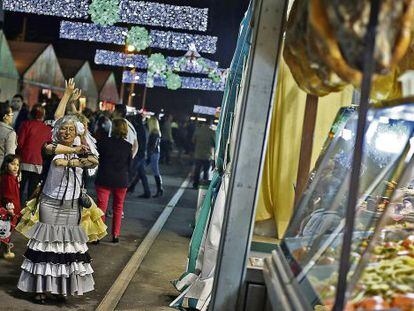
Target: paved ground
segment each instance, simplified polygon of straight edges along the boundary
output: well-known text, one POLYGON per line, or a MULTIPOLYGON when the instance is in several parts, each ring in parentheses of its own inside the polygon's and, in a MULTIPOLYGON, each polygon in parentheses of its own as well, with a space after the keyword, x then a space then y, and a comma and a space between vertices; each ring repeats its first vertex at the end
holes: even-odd
POLYGON ((135 310, 150 311, 155 310, 160 311, 169 309, 164 307, 177 297, 177 292, 169 282, 180 276, 184 271, 186 263, 188 250, 188 242, 191 237, 192 230, 191 226, 194 220, 194 207, 197 200, 197 192, 191 189, 185 191, 183 196, 176 207, 142 264, 140 269, 131 282, 127 290, 118 305, 117 310, 135 310))
MULTIPOLYGON (((125 207, 125 218, 122 225, 121 243, 117 245, 110 243, 110 234, 98 245, 90 245, 90 253, 93 259, 93 267, 95 271, 96 290, 92 293, 79 297, 70 297, 65 304, 60 304, 55 301, 51 301, 46 305, 37 305, 33 303, 30 295, 25 294, 16 289, 16 285, 20 272, 19 268, 25 248, 26 240, 17 233, 14 238, 16 259, 10 262, 0 259, 0 310, 88 310, 94 310, 112 284, 165 206, 177 190, 191 168, 180 165, 173 165, 168 167, 162 166, 162 171, 164 178, 165 195, 161 198, 145 200, 136 198, 141 192, 141 185, 138 185, 136 193, 127 195, 125 207)), ((118 306, 120 310, 168 310, 167 306, 177 293, 169 282, 177 277, 184 271, 189 239, 191 234, 190 224, 193 220, 197 196, 197 192, 191 189, 187 189, 160 235, 151 250, 118 306)), ((150 180, 153 190, 155 187, 151 177, 150 180)))

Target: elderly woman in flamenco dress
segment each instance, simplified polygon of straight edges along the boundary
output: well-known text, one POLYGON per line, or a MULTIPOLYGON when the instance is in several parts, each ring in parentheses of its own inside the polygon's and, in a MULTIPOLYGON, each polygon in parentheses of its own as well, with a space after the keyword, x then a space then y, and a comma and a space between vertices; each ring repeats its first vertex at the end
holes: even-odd
POLYGON ((43 150, 45 160, 42 182, 39 194, 39 221, 28 232, 29 241, 22 266, 22 270, 18 284, 18 288, 25 292, 36 293, 35 302, 45 303, 46 294, 52 294, 62 298, 70 295, 81 295, 94 289, 93 271, 87 245, 88 237, 80 226, 81 216, 81 208, 79 201, 82 191, 84 170, 93 168, 98 165, 98 158, 90 152, 88 146, 75 144, 75 138, 85 130, 78 117, 71 115, 66 115, 56 121, 53 131, 53 141, 44 145, 43 150))

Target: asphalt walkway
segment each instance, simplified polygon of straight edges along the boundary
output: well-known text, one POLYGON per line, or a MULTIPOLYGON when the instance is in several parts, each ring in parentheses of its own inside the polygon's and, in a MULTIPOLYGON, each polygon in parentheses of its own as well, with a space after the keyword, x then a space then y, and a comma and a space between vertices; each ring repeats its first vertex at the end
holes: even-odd
MULTIPOLYGON (((62 310, 94 310, 103 298, 138 246, 163 210, 165 206, 178 189, 190 170, 190 166, 176 165, 162 166, 161 171, 163 175, 165 192, 163 197, 155 199, 137 199, 142 189, 138 184, 135 194, 128 194, 126 198, 120 244, 111 244, 110 225, 111 218, 106 220, 109 226, 108 235, 99 245, 89 245, 90 254, 93 259, 92 265, 95 271, 96 291, 77 297, 69 297, 66 303, 61 303, 51 300, 45 305, 38 305, 33 303, 32 296, 21 292, 15 287, 20 273, 20 266, 27 241, 19 234, 15 232, 14 239, 16 258, 12 261, 0 260, 0 310, 31 310, 35 311, 62 310)), ((191 189, 186 189, 169 219, 144 260, 141 266, 118 305, 117 310, 168 310, 167 306, 178 294, 169 282, 184 272, 189 240, 191 236, 191 225, 194 218, 197 196, 197 192, 191 189)), ((155 185, 149 176, 151 187, 155 190, 155 185)))

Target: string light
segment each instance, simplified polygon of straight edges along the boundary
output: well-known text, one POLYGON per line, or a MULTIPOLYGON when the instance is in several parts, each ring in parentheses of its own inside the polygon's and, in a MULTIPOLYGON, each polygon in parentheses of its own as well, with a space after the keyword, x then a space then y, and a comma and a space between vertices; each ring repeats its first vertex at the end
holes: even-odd
POLYGON ((88 0, 3 0, 3 9, 7 11, 12 11, 36 14, 43 15, 49 15, 70 18, 75 18, 84 19, 88 18, 88 14, 89 2, 88 0))
MULTIPOLYGON (((224 83, 216 83, 211 80, 207 78, 185 77, 181 76, 181 84, 182 82, 181 88, 186 89, 190 89, 210 91, 224 91, 224 83)), ((146 84, 147 74, 143 72, 137 72, 123 71, 123 78, 122 82, 125 83, 146 84)), ((166 83, 165 79, 158 77, 153 77, 153 85, 159 87, 166 87, 166 83)))
MULTIPOLYGON (((164 27, 178 29, 200 31, 206 31, 208 24, 208 8, 198 8, 187 6, 180 6, 143 1, 121 0, 119 6, 119 13, 120 21, 126 23, 164 27)), ((88 18, 89 0, 3 0, 3 10, 22 12, 43 15, 48 15, 65 17, 70 18, 80 18, 84 19, 88 18)), ((93 19, 97 17, 96 14, 91 14, 93 19)))
POLYGON ((126 23, 146 25, 165 27, 179 29, 202 31, 206 31, 208 24, 208 8, 196 8, 188 6, 179 6, 142 1, 122 0, 120 2, 120 13, 121 21, 126 23))
MULTIPOLYGON (((60 27, 60 38, 66 39, 97 42, 117 44, 118 45, 125 45, 126 37, 128 29, 124 27, 112 26, 100 26, 95 24, 76 22, 62 21, 60 27)), ((198 51, 215 54, 218 38, 214 36, 192 34, 169 31, 151 30, 150 32, 151 42, 150 46, 154 48, 173 50, 187 51, 190 44, 194 44, 198 51)))
MULTIPOLYGON (((95 56, 95 63, 99 65, 105 65, 114 66, 135 68, 140 69, 147 69, 148 67, 147 56, 138 54, 130 54, 113 51, 105 50, 97 50, 95 56)), ((204 67, 200 69, 199 67, 195 67, 184 64, 178 68, 174 71, 182 72, 208 74, 208 69, 204 67)), ((166 57, 166 60, 169 67, 176 69, 175 66, 182 58, 180 57, 166 57)), ((203 58, 204 61, 209 64, 210 68, 217 68, 219 63, 203 58)), ((224 71, 224 69, 217 69, 220 71, 224 71)))

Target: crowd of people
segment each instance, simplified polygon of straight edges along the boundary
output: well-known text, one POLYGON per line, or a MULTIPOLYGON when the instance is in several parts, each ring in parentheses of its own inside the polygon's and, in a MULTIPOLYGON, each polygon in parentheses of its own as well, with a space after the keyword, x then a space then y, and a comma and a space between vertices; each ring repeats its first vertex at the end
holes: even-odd
POLYGON ((98 243, 106 233, 105 217, 112 216, 112 243, 119 243, 125 196, 127 192, 133 193, 140 180, 143 190, 139 197, 145 199, 162 196, 164 192, 159 163, 170 164, 172 149, 176 148, 180 161, 184 154, 193 154, 195 162, 193 186, 198 188, 202 168, 203 179, 207 181, 214 144, 214 133, 207 123, 197 127, 193 123, 175 122, 171 115, 164 116, 160 125, 159 116, 140 113, 127 116, 126 105, 116 105, 113 112, 93 112, 88 109, 81 109, 79 102, 81 92, 70 79, 61 100, 43 100, 30 108, 18 93, 9 101, 0 103, 0 239, 3 257, 9 260, 14 258, 12 238, 14 229, 26 236, 29 240, 22 265, 18 288, 25 292, 35 293, 35 302, 44 303, 48 293, 64 298, 68 295, 80 295, 94 289, 93 272, 86 242, 98 243), (94 179, 97 202, 86 192, 87 184, 90 179, 94 179), (153 173, 156 189, 152 195, 147 176, 146 167, 153 173), (112 212, 109 214, 108 203, 113 195, 112 212), (84 217, 86 213, 96 216, 84 217))

